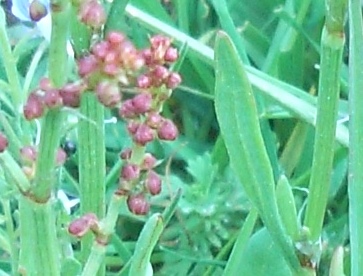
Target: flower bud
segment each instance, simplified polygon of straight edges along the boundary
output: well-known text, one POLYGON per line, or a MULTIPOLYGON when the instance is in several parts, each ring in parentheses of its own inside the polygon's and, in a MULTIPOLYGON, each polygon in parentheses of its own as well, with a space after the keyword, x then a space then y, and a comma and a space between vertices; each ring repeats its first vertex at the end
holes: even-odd
POLYGON ((164 140, 175 140, 178 135, 178 130, 174 123, 170 120, 169 119, 165 119, 162 123, 160 127, 158 129, 158 135, 159 139, 164 140))
POLYGON ((149 66, 153 64, 153 57, 151 49, 150 50, 149 48, 144 50, 141 52, 143 59, 144 57, 145 63, 145 64, 149 66))
POLYGON ((153 71, 152 74, 154 79, 155 78, 157 80, 164 80, 168 77, 170 72, 169 71, 166 67, 159 65, 157 65, 153 71))
POLYGON ((98 69, 98 62, 97 58, 93 55, 87 55, 78 60, 78 72, 79 76, 84 77, 92 73, 98 69))
POLYGON ((171 89, 175 89, 181 82, 182 80, 180 74, 176 73, 177 72, 172 72, 168 77, 166 83, 167 88, 171 89))
POLYGON ((58 107, 62 105, 62 98, 60 95, 59 91, 56 89, 51 89, 47 91, 46 91, 43 97, 44 104, 49 108, 54 108, 58 107))
POLYGON ((141 93, 137 95, 132 99, 132 103, 134 108, 134 112, 140 114, 144 113, 150 110, 150 109, 152 105, 152 95, 149 93, 141 93))
POLYGON ((148 153, 146 153, 143 160, 141 167, 144 170, 151 170, 155 165, 157 160, 156 159, 152 154, 148 153))
POLYGON ((146 89, 151 87, 152 85, 152 79, 147 75, 140 75, 137 79, 137 87, 138 87, 142 89, 146 89))
POLYGON ((158 129, 161 124, 163 120, 163 118, 159 113, 155 112, 152 112, 148 114, 146 120, 147 125, 154 129, 158 129))
POLYGON ((67 155, 65 151, 61 148, 60 147, 57 151, 56 156, 56 166, 62 166, 65 162, 67 158, 67 155))
POLYGON ((59 92, 62 99, 63 105, 70 107, 76 108, 80 106, 80 95, 84 88, 81 84, 71 83, 67 84, 61 88, 59 92))
POLYGON ((152 170, 150 170, 147 175, 145 182, 145 186, 150 193, 152 195, 156 195, 160 193, 161 191, 161 179, 157 173, 156 173, 152 170))
POLYGON ((175 62, 178 58, 178 50, 176 48, 170 47, 166 50, 164 57, 164 60, 167 62, 175 62))
POLYGON ((79 238, 84 236, 89 230, 90 228, 95 226, 98 222, 97 216, 93 213, 89 213, 71 222, 68 228, 68 231, 70 234, 79 238))
POLYGON ((128 121, 127 125, 127 129, 130 134, 134 135, 136 132, 140 124, 141 123, 131 120, 129 121, 128 121))
POLYGON ((48 12, 46 7, 44 4, 37 0, 33 0, 30 4, 29 9, 29 15, 32 21, 38 22, 40 20, 46 16, 48 12))
POLYGON ((133 136, 133 141, 141 145, 144 145, 150 142, 154 139, 154 132, 148 125, 144 124, 140 124, 137 129, 133 136))
POLYGON ((106 20, 106 15, 103 6, 96 0, 87 0, 82 3, 80 7, 79 14, 78 14, 80 19, 84 24, 95 29, 98 29, 102 27, 106 20))
POLYGON ((107 107, 113 107, 121 101, 121 96, 119 88, 117 84, 110 81, 104 80, 99 83, 96 88, 96 94, 98 99, 101 103, 107 107))
POLYGON ((35 147, 33 146, 25 146, 20 149, 20 156, 23 162, 23 163, 28 164, 32 164, 36 161, 37 155, 37 151, 35 147))
POLYGON ((125 40, 125 36, 121 33, 116 31, 112 31, 108 33, 106 37, 107 41, 114 45, 118 45, 125 40))
POLYGON ((127 118, 131 118, 135 117, 135 111, 132 100, 130 99, 124 101, 120 109, 119 108, 119 113, 120 117, 127 118))
POLYGON ((0 132, 0 153, 4 152, 6 149, 8 145, 8 141, 6 137, 3 133, 0 132))
POLYGON ((39 82, 39 86, 40 90, 44 91, 48 91, 54 88, 49 78, 43 77, 45 78, 42 78, 39 82))
POLYGON ((101 41, 92 46, 92 52, 95 56, 96 57, 100 59, 104 59, 108 52, 110 48, 110 44, 106 41, 101 41))
POLYGON ((126 164, 122 167, 121 174, 122 179, 126 180, 127 181, 131 181, 139 178, 140 174, 140 169, 138 165, 134 164, 128 164, 130 163, 126 164))
POLYGON ((41 117, 43 115, 44 111, 44 106, 41 97, 33 92, 29 95, 29 96, 26 103, 23 108, 24 115, 27 120, 30 120, 41 117))
POLYGON ((129 195, 127 199, 127 204, 129 209, 133 214, 138 215, 143 215, 147 214, 150 208, 150 206, 145 197, 142 193, 138 193, 140 194, 133 195, 129 195))

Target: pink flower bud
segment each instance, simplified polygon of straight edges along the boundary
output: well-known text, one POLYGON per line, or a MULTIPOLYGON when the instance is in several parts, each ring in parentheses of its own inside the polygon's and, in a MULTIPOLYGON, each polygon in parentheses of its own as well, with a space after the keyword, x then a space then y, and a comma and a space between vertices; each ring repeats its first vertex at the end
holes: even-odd
POLYGON ((82 77, 84 77, 92 73, 97 70, 98 66, 98 62, 97 58, 93 55, 87 55, 89 56, 85 56, 78 60, 78 74, 82 77))
POLYGON ((46 91, 43 97, 44 104, 49 108, 54 108, 58 107, 62 105, 62 98, 60 95, 59 91, 56 89, 51 89, 47 91, 46 91))
POLYGON ((127 160, 130 159, 132 154, 132 150, 129 148, 124 149, 120 154, 120 158, 123 160, 127 160))
POLYGON ((105 63, 102 69, 102 71, 106 74, 111 76, 115 76, 120 72, 119 65, 115 63, 105 63))
POLYGON ((119 113, 120 117, 127 118, 131 118, 135 117, 135 111, 132 100, 130 99, 124 101, 120 109, 119 108, 119 113))
POLYGON ((41 117, 43 115, 44 111, 44 105, 41 99, 41 97, 33 92, 32 92, 29 96, 26 103, 23 108, 24 115, 27 120, 30 120, 41 117))
POLYGON ((132 99, 132 103, 134 108, 134 112, 138 114, 141 114, 146 112, 149 111, 152 105, 152 95, 149 93, 144 92, 146 93, 141 93, 137 95, 132 99))
POLYGON ((158 135, 159 139, 164 140, 175 140, 178 135, 178 130, 174 123, 170 120, 169 119, 165 119, 162 123, 158 130, 158 135))
POLYGON ((143 215, 147 214, 150 208, 150 206, 145 197, 143 194, 140 193, 135 195, 130 195, 127 200, 127 204, 130 211, 134 214, 139 215, 143 215))
POLYGON ((147 75, 140 75, 137 79, 137 87, 138 87, 142 89, 146 89, 151 87, 152 85, 152 79, 147 75))
POLYGON ((63 105, 70 107, 76 108, 80 106, 80 95, 83 90, 84 90, 84 86, 81 84, 71 83, 67 84, 61 88, 59 92, 62 99, 63 105))
POLYGON ((128 121, 127 125, 127 129, 130 134, 134 135, 136 132, 140 124, 141 123, 131 120, 129 121, 128 121))
POLYGON ((178 58, 178 50, 176 48, 170 47, 166 50, 164 57, 164 60, 167 62, 175 62, 178 58))
POLYGON ((169 75, 170 72, 169 71, 166 67, 160 65, 156 65, 158 66, 155 66, 155 68, 152 73, 153 74, 153 78, 157 79, 158 80, 162 80, 166 79, 169 75))
POLYGON ((135 142, 141 145, 144 145, 150 142, 154 139, 154 132, 149 126, 145 124, 140 124, 133 136, 134 143, 135 142))
POLYGON ((144 170, 151 170, 155 165, 157 160, 156 159, 152 154, 148 153, 146 153, 143 160, 141 167, 144 170))
POLYGON ((141 53, 143 58, 144 58, 146 66, 147 65, 152 65, 153 63, 153 57, 151 49, 150 50, 149 48, 144 50, 141 53))
POLYGON ((121 100, 121 94, 119 88, 117 84, 107 80, 104 80, 99 83, 96 88, 96 94, 98 99, 101 103, 107 107, 113 107, 118 104, 121 100))
POLYGON ((89 213, 71 222, 68 228, 68 231, 70 234, 79 238, 84 236, 89 230, 91 227, 98 223, 98 220, 95 214, 91 213, 89 213))
POLYGON ((159 113, 155 112, 152 112, 148 114, 146 120, 147 125, 154 129, 158 129, 161 124, 163 120, 163 118, 159 113))
POLYGON ((22 161, 26 164, 32 164, 36 161, 37 155, 37 151, 35 147, 33 146, 25 146, 20 149, 20 154, 22 161))
POLYGON ((61 148, 60 147, 57 151, 56 156, 56 166, 62 166, 65 162, 67 158, 67 153, 61 148))
POLYGON ((112 31, 108 33, 106 37, 107 41, 114 45, 118 45, 123 41, 125 40, 125 36, 121 33, 116 31, 112 31))
POLYGON ((161 179, 157 173, 156 173, 152 170, 151 169, 147 175, 145 182, 145 186, 150 193, 152 195, 156 195, 160 193, 161 191, 161 179))
POLYGON ((126 180, 127 181, 131 181, 139 178, 140 174, 140 169, 138 165, 134 164, 128 164, 130 163, 126 164, 122 167, 121 174, 122 179, 126 180))
POLYGON ((182 80, 180 74, 176 73, 177 72, 172 72, 168 77, 166 83, 167 88, 172 89, 176 88, 181 82, 182 80))
POLYGON ((80 21, 81 21, 88 26, 97 29, 101 28, 104 23, 105 23, 106 19, 106 15, 103 6, 96 0, 85 0, 81 5, 79 10, 79 14, 80 21))
POLYGON ((32 21, 38 22, 40 20, 46 16, 48 12, 46 7, 44 4, 37 0, 33 0, 30 4, 29 9, 29 15, 32 21))
POLYGON ((42 78, 39 83, 39 86, 40 90, 44 91, 48 91, 54 88, 49 78, 42 78))
POLYGON ((0 132, 0 153, 4 152, 6 149, 8 145, 8 141, 6 137, 3 133, 0 132))
POLYGON ((106 41, 102 41, 100 42, 99 42, 94 45, 93 46, 91 51, 95 56, 96 57, 100 59, 104 59, 108 52, 110 48, 110 44, 106 41))

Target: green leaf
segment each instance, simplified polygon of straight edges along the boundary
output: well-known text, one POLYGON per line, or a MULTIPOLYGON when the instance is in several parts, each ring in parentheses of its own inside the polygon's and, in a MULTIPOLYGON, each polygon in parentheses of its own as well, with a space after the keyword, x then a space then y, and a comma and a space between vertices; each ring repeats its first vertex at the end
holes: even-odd
POLYGON ((278 244, 290 266, 295 270, 299 270, 299 265, 291 239, 286 235, 278 213, 275 195, 273 175, 260 130, 256 106, 251 87, 242 63, 238 56, 238 54, 231 41, 226 34, 220 32, 217 38, 215 51, 216 73, 215 104, 217 116, 221 131, 230 159, 231 165, 242 184, 249 198, 257 208, 266 226, 269 230, 277 245, 278 244))
POLYGON ((141 232, 135 248, 135 252, 133 256, 129 274, 130 276, 137 275, 152 275, 152 269, 150 261, 151 254, 162 232, 164 225, 163 220, 161 214, 156 213, 148 219, 143 228, 141 232))

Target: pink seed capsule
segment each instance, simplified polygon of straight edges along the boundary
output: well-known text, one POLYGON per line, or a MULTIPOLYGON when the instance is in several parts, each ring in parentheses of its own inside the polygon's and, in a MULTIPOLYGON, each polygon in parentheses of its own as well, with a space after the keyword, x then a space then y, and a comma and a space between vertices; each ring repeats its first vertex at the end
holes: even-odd
POLYGON ((171 72, 166 81, 166 84, 167 88, 171 89, 175 89, 180 84, 182 80, 180 74, 179 74, 175 72, 171 72))
POLYGON ((127 200, 127 204, 129 209, 133 214, 138 215, 144 215, 148 213, 150 208, 150 206, 145 197, 142 193, 138 193, 140 194, 132 195, 128 196, 127 200))
POLYGON ((140 124, 133 136, 133 139, 136 143, 144 146, 145 145, 149 142, 153 141, 154 137, 155 137, 154 132, 149 126, 145 124, 140 124))
POLYGON ((44 111, 44 105, 42 101, 41 97, 33 92, 29 96, 26 103, 23 108, 24 115, 27 120, 30 120, 41 117, 43 115, 44 111))
POLYGON ((143 160, 141 167, 144 170, 151 170, 155 165, 157 160, 156 159, 151 153, 146 153, 143 160))
POLYGON ((68 83, 70 84, 67 84, 60 89, 60 95, 62 99, 63 105, 66 106, 76 108, 80 106, 80 98, 81 90, 79 89, 82 89, 79 85, 68 83))
POLYGON ((20 149, 20 154, 22 161, 26 164, 31 164, 35 162, 37 157, 37 151, 35 147, 33 146, 25 146, 20 149))
POLYGON ((170 120, 169 119, 165 119, 162 123, 158 130, 158 135, 159 139, 163 140, 167 140, 172 141, 170 140, 175 140, 178 135, 178 130, 174 123, 170 120))
POLYGON ((123 41, 125 40, 125 36, 121 33, 116 31, 112 31, 108 33, 106 37, 107 41, 114 45, 118 45, 119 44, 123 41))
POLYGON ((68 231, 70 234, 79 238, 83 237, 89 230, 92 227, 96 227, 94 226, 98 224, 98 220, 96 215, 92 213, 88 213, 81 217, 72 221, 68 227, 68 231))
POLYGON ((126 180, 127 181, 131 181, 139 178, 140 174, 140 169, 138 165, 134 164, 126 164, 122 167, 121 174, 122 179, 126 180))
POLYGON ((131 148, 127 148, 123 150, 120 154, 120 158, 123 160, 127 160, 131 158, 132 152, 131 148))
POLYGON ((141 114, 146 112, 149 111, 152 105, 152 96, 150 93, 144 92, 146 93, 141 93, 137 95, 132 99, 132 103, 134 108, 134 112, 138 114, 141 114))
POLYGON ((158 129, 161 124, 163 120, 163 118, 159 113, 155 112, 151 112, 149 113, 148 114, 146 120, 147 125, 154 129, 158 129))
POLYGON ((129 120, 131 121, 128 121, 127 125, 127 129, 130 134, 134 135, 136 132, 140 124, 139 122, 133 120, 129 120))
POLYGON ((175 62, 177 60, 179 56, 178 55, 178 50, 176 48, 170 47, 166 50, 164 57, 164 60, 167 62, 175 62))
POLYGON ((119 108, 119 113, 120 117, 125 118, 131 118, 135 117, 135 109, 133 105, 133 103, 131 99, 129 99, 124 101, 120 109, 119 108))
POLYGON ((59 90, 55 89, 51 89, 47 91, 46 91, 43 97, 44 104, 49 108, 53 108, 60 107, 62 104, 62 98, 60 95, 59 90))
POLYGON ((50 79, 45 77, 43 78, 39 81, 39 86, 40 90, 44 91, 48 91, 54 88, 51 83, 50 79))
POLYGON ((88 55, 78 60, 78 74, 82 77, 84 77, 92 73, 97 70, 98 66, 98 61, 95 55, 88 55))
POLYGON ((152 196, 153 195, 158 195, 161 191, 161 179, 159 175, 152 170, 151 169, 147 175, 145 182, 145 186, 152 196))
POLYGON ((111 45, 110 44, 108 41, 102 41, 100 42, 99 42, 94 45, 93 46, 91 51, 93 55, 99 59, 104 59, 107 54, 109 50, 111 45))
POLYGON ((113 107, 117 105, 121 100, 121 94, 119 88, 117 84, 107 80, 103 81, 102 81, 97 85, 96 90, 96 94, 98 99, 101 103, 107 107, 113 107))
POLYGON ((86 0, 81 4, 78 15, 81 21, 86 25, 95 29, 98 29, 102 27, 106 20, 106 15, 103 6, 96 0, 86 0))
POLYGON ((152 85, 152 79, 147 75, 140 75, 137 79, 137 87, 138 87, 142 89, 146 89, 151 87, 152 85))
POLYGON ((8 145, 8 141, 6 137, 3 133, 0 132, 0 153, 4 152, 6 149, 8 145))

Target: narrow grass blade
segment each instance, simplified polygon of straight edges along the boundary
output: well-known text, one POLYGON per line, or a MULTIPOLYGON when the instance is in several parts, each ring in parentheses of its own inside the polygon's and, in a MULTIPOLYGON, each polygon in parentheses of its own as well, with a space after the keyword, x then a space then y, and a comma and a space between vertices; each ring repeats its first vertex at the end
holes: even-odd
POLYGON ((361 9, 361 1, 357 0, 351 0, 349 7, 350 43, 350 58, 349 62, 350 80, 350 92, 349 96, 350 106, 350 123, 349 127, 350 137, 349 160, 349 183, 348 187, 349 199, 349 212, 350 234, 351 258, 351 275, 363 275, 363 218, 362 214, 363 210, 363 124, 363 70, 363 27, 361 9))
POLYGON ((242 63, 239 58, 238 54, 231 41, 223 32, 218 34, 216 44, 216 78, 215 105, 217 117, 230 159, 231 165, 243 185, 246 192, 250 199, 257 208, 264 222, 275 242, 279 246, 291 268, 297 272, 299 269, 299 262, 294 252, 294 248, 291 240, 284 231, 282 223, 278 213, 275 195, 274 181, 271 168, 265 148, 260 130, 256 106, 251 87, 242 63))

